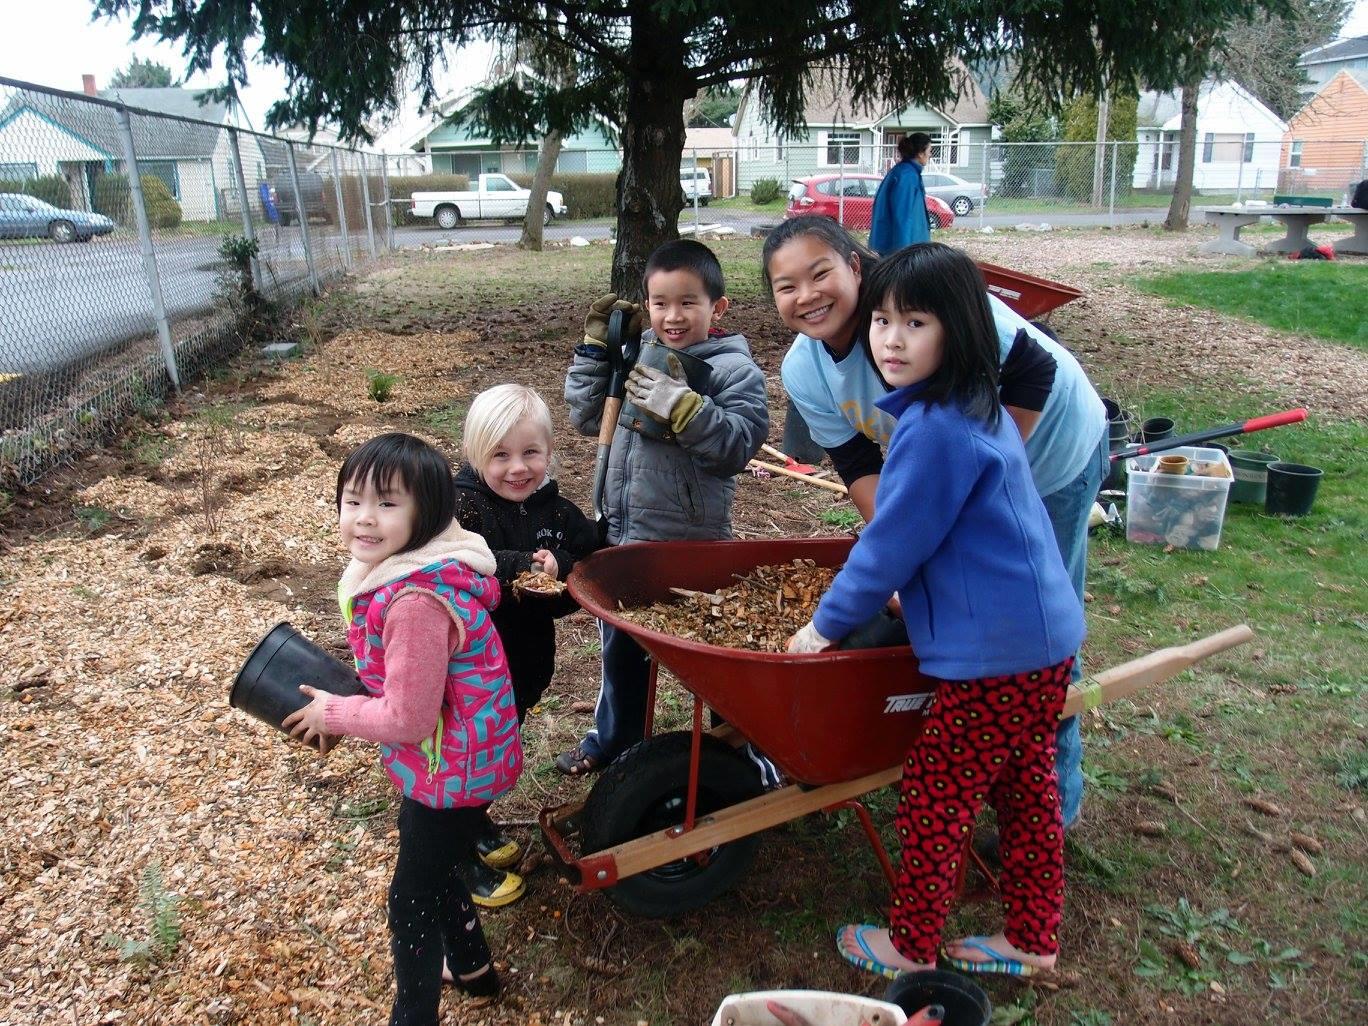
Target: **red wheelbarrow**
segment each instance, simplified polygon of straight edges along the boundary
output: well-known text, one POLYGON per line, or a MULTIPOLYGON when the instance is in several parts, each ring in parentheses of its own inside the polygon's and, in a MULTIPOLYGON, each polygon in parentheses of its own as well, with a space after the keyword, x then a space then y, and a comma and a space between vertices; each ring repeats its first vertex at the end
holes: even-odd
MULTIPOLYGON (((579 890, 611 888, 610 897, 625 910, 648 916, 671 916, 701 907, 733 884, 747 869, 762 831, 813 812, 849 808, 855 812, 891 883, 894 869, 860 796, 898 781, 907 749, 934 694, 934 680, 921 675, 910 647, 793 655, 728 649, 666 635, 624 618, 619 611, 673 598, 670 587, 714 591, 756 567, 805 558, 827 567, 843 566, 854 540, 849 538, 794 539, 630 544, 600 551, 577 565, 569 580, 569 591, 587 611, 634 637, 653 657, 645 739, 604 770, 583 801, 543 809, 538 819, 549 848, 577 879, 579 890), (664 664, 694 697, 692 730, 651 735, 657 665, 664 664), (763 794, 754 764, 736 750, 747 740, 767 754, 791 783, 763 794), (728 722, 710 731, 703 728, 705 704, 728 722)), ((1071 715, 1170 677, 1203 658, 1250 640, 1253 631, 1242 625, 1181 646, 1161 650, 1102 673, 1071 692, 1064 712, 1071 715)))
POLYGON ((997 296, 1014 311, 1027 320, 1035 320, 1081 296, 1083 292, 1070 286, 989 263, 979 261, 978 265, 985 279, 989 292, 997 296))

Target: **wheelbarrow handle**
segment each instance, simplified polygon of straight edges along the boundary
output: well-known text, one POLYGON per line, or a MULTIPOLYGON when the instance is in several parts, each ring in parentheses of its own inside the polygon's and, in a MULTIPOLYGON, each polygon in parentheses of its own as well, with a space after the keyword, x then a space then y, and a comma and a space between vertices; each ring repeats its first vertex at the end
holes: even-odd
POLYGON ((1299 408, 1238 422, 1136 446, 1124 447, 1112 453, 1109 458, 1114 461, 1139 457, 1184 446, 1190 446, 1223 437, 1248 433, 1301 422, 1307 418, 1307 409, 1299 408))

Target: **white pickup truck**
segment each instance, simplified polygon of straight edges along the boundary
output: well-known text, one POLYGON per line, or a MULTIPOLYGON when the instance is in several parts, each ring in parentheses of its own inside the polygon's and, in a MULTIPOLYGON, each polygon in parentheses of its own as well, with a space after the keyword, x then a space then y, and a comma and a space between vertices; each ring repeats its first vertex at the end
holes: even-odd
MULTIPOLYGON (((483 220, 524 220, 531 190, 522 188, 505 175, 496 173, 479 174, 477 189, 460 191, 415 192, 410 199, 410 214, 416 218, 434 218, 438 226, 444 229, 452 229, 468 221, 483 220)), ((565 216, 567 210, 562 194, 548 190, 543 218, 544 225, 557 216, 565 216)))

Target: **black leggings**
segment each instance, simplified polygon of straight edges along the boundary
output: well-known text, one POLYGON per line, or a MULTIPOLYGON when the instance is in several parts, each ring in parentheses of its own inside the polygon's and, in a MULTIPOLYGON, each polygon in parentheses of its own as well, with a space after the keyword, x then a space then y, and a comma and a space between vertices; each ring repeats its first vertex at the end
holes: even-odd
POLYGON ((454 975, 470 974, 490 963, 491 957, 475 907, 455 865, 468 856, 482 816, 479 808, 433 809, 404 797, 399 814, 399 853, 388 896, 388 915, 396 988, 390 1026, 433 1026, 438 1022, 443 955, 454 975))

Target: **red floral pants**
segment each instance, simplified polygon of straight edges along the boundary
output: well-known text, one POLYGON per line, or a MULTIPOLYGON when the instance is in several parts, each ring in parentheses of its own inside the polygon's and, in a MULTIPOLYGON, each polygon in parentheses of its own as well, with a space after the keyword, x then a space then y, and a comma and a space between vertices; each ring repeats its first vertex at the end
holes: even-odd
POLYGON ((1018 675, 940 682, 917 744, 908 752, 895 820, 903 852, 890 912, 892 943, 904 957, 919 962, 935 962, 943 925, 954 894, 965 846, 975 819, 985 800, 997 811, 1003 872, 1000 881, 1007 939, 1022 951, 1039 955, 1056 954, 1063 899, 1063 834, 1055 771, 1055 730, 1064 702, 1073 658, 1054 666, 1018 675))

